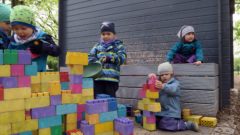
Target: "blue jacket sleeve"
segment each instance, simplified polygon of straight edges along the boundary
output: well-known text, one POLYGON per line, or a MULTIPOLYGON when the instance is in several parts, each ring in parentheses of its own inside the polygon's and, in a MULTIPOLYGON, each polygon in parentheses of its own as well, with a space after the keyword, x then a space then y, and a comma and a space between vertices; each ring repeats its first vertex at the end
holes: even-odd
POLYGON ((123 44, 121 44, 118 46, 118 50, 114 57, 114 63, 118 65, 122 65, 126 60, 127 54, 126 55, 126 50, 123 44))
POLYGON ((174 81, 176 82, 169 84, 165 84, 164 88, 162 90, 170 96, 174 96, 179 95, 180 83, 178 81, 174 81))
POLYGON ((196 43, 196 57, 197 61, 203 61, 204 60, 203 51, 201 45, 201 44, 198 40, 196 43))
POLYGON ((48 54, 46 55, 50 55, 56 57, 60 55, 60 50, 59 45, 58 47, 52 38, 52 36, 46 34, 45 37, 44 41, 45 41, 47 42, 43 43, 43 53, 48 54))
POLYGON ((176 42, 178 43, 174 43, 176 44, 171 48, 167 54, 167 61, 170 62, 174 59, 175 54, 179 51, 181 44, 180 42, 176 42))
POLYGON ((98 61, 97 54, 97 48, 96 50, 97 45, 95 45, 90 51, 88 55, 88 61, 91 63, 98 61))

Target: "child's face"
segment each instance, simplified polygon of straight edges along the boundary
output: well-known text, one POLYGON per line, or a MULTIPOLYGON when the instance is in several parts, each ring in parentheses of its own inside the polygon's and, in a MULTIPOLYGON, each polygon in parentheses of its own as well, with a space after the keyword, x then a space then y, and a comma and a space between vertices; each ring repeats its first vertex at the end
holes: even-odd
POLYGON ((107 42, 108 41, 114 40, 115 36, 115 34, 111 32, 102 32, 101 35, 101 39, 102 37, 103 41, 107 42))
POLYGON ((26 26, 20 25, 16 25, 12 27, 13 31, 22 39, 25 40, 29 38, 33 33, 34 32, 32 28, 26 26))
POLYGON ((167 73, 161 74, 160 77, 160 81, 164 82, 162 83, 167 83, 172 77, 172 73, 168 72, 167 73))
POLYGON ((9 23, 5 22, 0 22, 0 28, 2 28, 4 32, 8 35, 12 34, 11 33, 11 25, 9 23))
POLYGON ((195 34, 192 32, 189 33, 184 36, 185 40, 185 41, 190 42, 192 42, 195 38, 195 34))

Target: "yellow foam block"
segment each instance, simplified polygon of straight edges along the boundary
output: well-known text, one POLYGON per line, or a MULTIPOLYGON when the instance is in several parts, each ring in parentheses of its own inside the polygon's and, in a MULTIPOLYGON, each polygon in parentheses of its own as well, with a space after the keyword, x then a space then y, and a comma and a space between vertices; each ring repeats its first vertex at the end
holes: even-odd
POLYGON ((50 87, 50 83, 41 83, 41 88, 40 92, 48 92, 48 90, 50 87))
POLYGON ((147 130, 152 131, 156 130, 156 124, 151 124, 147 123, 146 117, 143 117, 143 128, 147 130))
POLYGON ((0 135, 10 135, 11 133, 11 124, 0 124, 0 135))
POLYGON ((31 76, 31 83, 33 84, 37 84, 41 82, 40 79, 41 81, 41 79, 39 71, 36 76, 31 76))
POLYGON ((200 115, 192 115, 185 117, 184 120, 189 121, 196 122, 194 123, 200 124, 200 119, 203 117, 200 115))
POLYGON ((82 103, 85 104, 87 102, 85 101, 91 100, 95 99, 94 98, 93 94, 92 96, 82 96, 82 103))
POLYGON ((146 110, 153 112, 160 112, 161 111, 161 107, 160 103, 152 103, 148 104, 148 108, 147 106, 148 109, 146 110))
POLYGON ((60 82, 60 73, 58 72, 41 72, 40 75, 41 79, 41 83, 58 82, 60 82))
POLYGON ((39 83, 35 84, 31 84, 31 91, 34 92, 40 92, 41 90, 41 84, 39 83))
POLYGON ((52 95, 57 95, 61 94, 61 87, 60 82, 52 82, 48 84, 50 85, 49 86, 48 90, 51 96, 52 95))
POLYGON ((66 57, 66 62, 64 62, 68 65, 69 64, 75 64, 84 65, 88 65, 88 53, 74 52, 67 52, 66 57))
POLYGON ((94 126, 95 130, 95 134, 107 132, 112 132, 113 130, 113 122, 105 122, 103 123, 99 123, 95 125, 94 126))
POLYGON ((62 96, 62 104, 68 104, 77 103, 82 104, 83 100, 82 102, 82 94, 75 94, 63 93, 62 96))
POLYGON ((148 90, 146 92, 146 97, 149 98, 154 99, 158 99, 159 97, 159 92, 152 92, 148 90))
MULTIPOLYGON (((112 131, 110 132, 98 133, 94 135, 117 135, 113 132, 115 131, 112 131)), ((118 135, 120 135, 119 133, 118 135)))
POLYGON ((48 96, 39 96, 37 97, 33 97, 26 99, 25 100, 25 108, 28 109, 43 107, 49 106, 50 104, 50 97, 48 96))
POLYGON ((0 69, 1 73, 0 71, 0 77, 10 77, 11 74, 10 65, 0 65, 0 69), (3 71, 4 71, 4 72, 3 73, 3 71))
POLYGON ((29 87, 25 87, 21 88, 14 88, 4 89, 4 99, 6 100, 19 99, 30 98, 31 96, 31 88, 29 87))
POLYGON ((38 131, 38 135, 51 135, 51 129, 49 128, 42 128, 44 129, 39 129, 38 131))
POLYGON ((155 103, 155 99, 143 98, 142 101, 144 104, 155 103))
POLYGON ((12 126, 12 134, 20 133, 23 132, 27 131, 36 130, 38 129, 38 120, 36 119, 32 120, 28 120, 21 122, 13 123, 12 126))
POLYGON ((184 109, 183 108, 182 113, 183 118, 187 117, 191 115, 191 110, 189 109, 184 109))
POLYGON ((83 66, 84 65, 68 65, 68 66, 70 69, 70 74, 76 74, 80 75, 83 74, 84 71, 82 70, 84 69, 83 66))
POLYGON ((73 113, 71 114, 67 114, 66 117, 66 123, 77 123, 77 113, 73 113))
POLYGON ((114 131, 114 135, 120 135, 120 133, 116 131, 114 131))
POLYGON ((208 127, 215 127, 217 124, 217 118, 213 117, 203 117, 202 119, 201 117, 200 124, 200 125, 208 127))
POLYGON ((142 110, 146 110, 144 108, 144 104, 142 100, 140 101, 138 101, 138 109, 142 110))
POLYGON ((0 113, 4 112, 15 111, 24 110, 25 108, 25 106, 24 99, 18 99, 16 100, 9 100, 1 101, 0 104, 0 113))
POLYGON ((76 122, 74 123, 66 123, 66 131, 73 130, 73 129, 77 129, 77 123, 76 122))
POLYGON ((87 88, 89 89, 84 88, 83 90, 82 88, 82 95, 85 96, 90 96, 94 95, 94 93, 93 88, 87 88))
POLYGON ((86 118, 86 122, 87 120, 89 124, 95 124, 99 123, 99 114, 87 114, 87 112, 85 116, 86 118))
POLYGON ((25 119, 25 111, 21 110, 23 111, 14 111, 10 112, 0 113, 0 124, 8 124, 18 122, 24 121, 25 119))

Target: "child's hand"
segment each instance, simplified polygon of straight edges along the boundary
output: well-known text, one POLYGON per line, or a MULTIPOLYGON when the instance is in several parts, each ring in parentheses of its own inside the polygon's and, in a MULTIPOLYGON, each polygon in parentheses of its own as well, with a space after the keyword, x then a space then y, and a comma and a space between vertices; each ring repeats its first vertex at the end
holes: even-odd
POLYGON ((103 63, 111 63, 112 61, 112 57, 106 56, 104 56, 100 58, 100 62, 103 63))
POLYGON ((157 80, 156 79, 155 87, 161 90, 162 88, 163 90, 164 86, 162 82, 157 80))
POLYGON ((193 64, 198 66, 202 64, 202 62, 200 61, 196 61, 198 62, 193 62, 195 63, 193 64))

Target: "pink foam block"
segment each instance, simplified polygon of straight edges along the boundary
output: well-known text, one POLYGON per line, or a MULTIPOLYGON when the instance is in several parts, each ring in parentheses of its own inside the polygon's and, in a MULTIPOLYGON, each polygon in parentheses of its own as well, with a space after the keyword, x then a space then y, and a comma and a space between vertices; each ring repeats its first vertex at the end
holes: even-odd
POLYGON ((78 104, 77 107, 77 112, 85 112, 85 104, 78 104))
POLYGON ((82 93, 82 84, 71 84, 71 87, 72 93, 76 93, 74 94, 78 93, 82 93))
POLYGON ((156 117, 154 116, 150 116, 152 117, 146 117, 146 122, 150 124, 153 123, 151 124, 156 123, 156 117))
POLYGON ((19 76, 18 79, 18 87, 31 87, 31 80, 30 76, 19 76))
POLYGON ((11 65, 11 76, 24 76, 24 65, 11 65))

